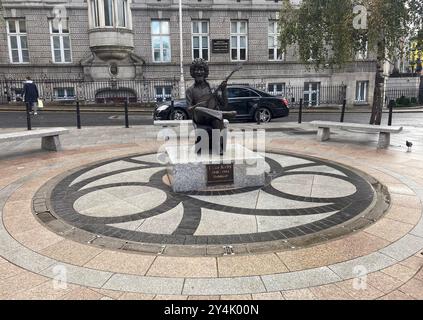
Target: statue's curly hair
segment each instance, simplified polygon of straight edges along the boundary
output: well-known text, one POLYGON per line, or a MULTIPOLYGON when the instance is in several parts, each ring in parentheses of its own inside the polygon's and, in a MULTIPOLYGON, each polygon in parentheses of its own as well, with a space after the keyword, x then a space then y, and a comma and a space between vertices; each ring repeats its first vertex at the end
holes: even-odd
POLYGON ((209 68, 206 60, 205 60, 201 58, 195 58, 192 63, 190 67, 190 73, 193 78, 194 78, 194 72, 195 68, 199 67, 204 68, 205 72, 205 78, 207 78, 209 74, 209 68))

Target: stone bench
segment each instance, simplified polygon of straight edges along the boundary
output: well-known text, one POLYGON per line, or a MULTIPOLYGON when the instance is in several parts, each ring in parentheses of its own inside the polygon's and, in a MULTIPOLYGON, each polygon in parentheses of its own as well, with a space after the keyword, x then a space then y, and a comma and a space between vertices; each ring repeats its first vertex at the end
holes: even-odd
POLYGON ((15 141, 20 141, 37 138, 41 138, 41 145, 42 149, 50 151, 58 151, 62 149, 59 137, 59 135, 69 133, 69 130, 64 128, 49 128, 45 129, 39 129, 24 131, 15 132, 7 133, 0 133, 0 143, 4 142, 15 141))
POLYGON ((373 133, 379 133, 378 148, 381 149, 387 148, 390 144, 390 133, 398 133, 402 131, 403 127, 391 126, 386 126, 365 124, 351 123, 342 122, 322 121, 313 121, 309 123, 309 124, 318 128, 317 139, 320 141, 324 141, 329 140, 330 136, 330 128, 347 129, 358 130, 373 133))

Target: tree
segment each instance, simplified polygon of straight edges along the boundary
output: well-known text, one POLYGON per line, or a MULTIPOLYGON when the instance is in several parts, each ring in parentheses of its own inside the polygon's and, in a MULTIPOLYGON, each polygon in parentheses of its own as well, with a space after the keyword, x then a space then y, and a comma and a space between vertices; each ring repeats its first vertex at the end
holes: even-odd
POLYGON ((374 98, 370 124, 380 124, 382 115, 384 78, 383 77, 383 64, 404 53, 405 48, 401 48, 400 43, 417 35, 422 28, 423 4, 422 0, 299 0, 283 0, 279 24, 280 29, 279 36, 281 47, 285 50, 290 46, 295 46, 298 50, 300 61, 317 69, 324 68, 338 69, 355 60, 357 52, 364 50, 367 44, 368 49, 376 53, 374 98))

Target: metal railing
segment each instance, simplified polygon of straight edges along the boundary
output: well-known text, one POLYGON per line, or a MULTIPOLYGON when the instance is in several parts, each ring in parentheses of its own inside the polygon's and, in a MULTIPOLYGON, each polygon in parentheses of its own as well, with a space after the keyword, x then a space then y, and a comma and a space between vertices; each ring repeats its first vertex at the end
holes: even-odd
POLYGON ((314 107, 332 105, 342 105, 347 93, 347 86, 342 84, 340 85, 333 85, 329 86, 319 85, 313 91, 303 86, 284 86, 278 90, 269 90, 270 88, 264 84, 252 84, 250 86, 276 96, 282 96, 286 98, 291 102, 294 101, 294 105, 299 105, 299 102, 302 98, 304 107, 314 107))
MULTIPOLYGON (((40 97, 46 102, 57 102, 63 104, 79 101, 86 104, 94 103, 101 104, 122 103, 127 100, 130 103, 148 103, 166 100, 175 99, 179 97, 179 88, 178 81, 174 79, 128 80, 119 80, 115 79, 100 81, 87 81, 77 78, 62 79, 58 78, 50 79, 42 78, 36 79, 35 77, 34 82, 38 88, 40 97)), ((25 79, 0 79, 0 103, 19 102, 23 100, 22 92, 25 79)))
POLYGON ((397 88, 393 89, 389 89, 385 91, 385 100, 388 102, 392 100, 395 101, 396 106, 401 107, 399 106, 410 107, 419 105, 423 105, 423 89, 415 88, 397 88))
MULTIPOLYGON (((174 100, 179 98, 179 81, 175 79, 164 79, 119 80, 115 79, 100 81, 89 81, 79 78, 44 78, 32 79, 38 87, 40 95, 46 103, 55 102, 63 104, 70 103, 77 100, 85 104, 89 104, 93 103, 100 104, 122 103, 127 100, 130 103, 144 103, 159 102, 167 100, 174 100)), ((347 87, 343 84, 339 85, 326 86, 318 84, 312 91, 309 87, 287 85, 280 87, 274 86, 272 87, 263 83, 243 83, 245 84, 273 95, 283 96, 292 102, 299 103, 300 99, 303 99, 305 107, 321 106, 328 105, 341 105, 346 96, 347 87)), ((22 91, 25 79, 12 79, 0 79, 0 103, 17 102, 22 101, 22 91)))

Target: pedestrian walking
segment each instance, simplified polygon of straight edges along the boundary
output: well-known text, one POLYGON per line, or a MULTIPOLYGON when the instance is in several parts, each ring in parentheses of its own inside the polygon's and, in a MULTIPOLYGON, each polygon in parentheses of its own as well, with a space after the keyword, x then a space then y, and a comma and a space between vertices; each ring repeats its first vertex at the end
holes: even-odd
POLYGON ((37 106, 39 95, 38 89, 35 83, 33 82, 29 76, 26 79, 25 83, 24 81, 23 94, 25 103, 29 105, 30 110, 31 114, 37 115, 37 106))

